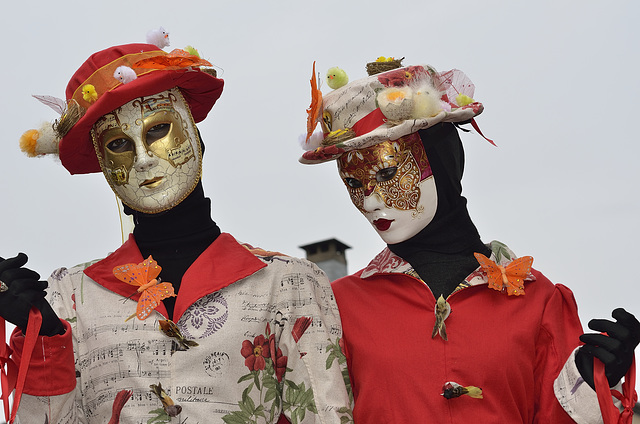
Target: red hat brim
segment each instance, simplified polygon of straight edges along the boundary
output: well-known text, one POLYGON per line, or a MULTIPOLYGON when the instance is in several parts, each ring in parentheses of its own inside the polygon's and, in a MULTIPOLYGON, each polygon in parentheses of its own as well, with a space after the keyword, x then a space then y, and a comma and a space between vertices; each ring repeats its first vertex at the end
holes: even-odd
POLYGON ((223 91, 224 81, 198 69, 181 69, 179 70, 160 70, 148 73, 128 83, 120 85, 114 89, 101 95, 98 101, 91 105, 82 117, 60 141, 59 146, 59 156, 64 167, 72 174, 80 174, 102 172, 93 146, 90 132, 92 127, 101 116, 112 111, 126 103, 137 98, 162 92, 175 87, 179 88, 190 108, 193 118, 196 123, 204 120, 223 91))

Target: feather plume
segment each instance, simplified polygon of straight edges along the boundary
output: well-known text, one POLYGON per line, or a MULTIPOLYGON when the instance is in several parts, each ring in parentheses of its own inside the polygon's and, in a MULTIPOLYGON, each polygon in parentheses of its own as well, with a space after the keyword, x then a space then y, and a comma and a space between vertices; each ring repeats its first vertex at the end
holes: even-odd
POLYGON ((302 149, 306 151, 311 151, 321 146, 324 136, 322 131, 315 131, 307 140, 307 134, 301 134, 299 137, 299 142, 302 149))
POLYGON ((54 110, 60 115, 64 113, 67 107, 67 102, 64 100, 53 96, 45 95, 31 95, 42 103, 50 107, 54 110))

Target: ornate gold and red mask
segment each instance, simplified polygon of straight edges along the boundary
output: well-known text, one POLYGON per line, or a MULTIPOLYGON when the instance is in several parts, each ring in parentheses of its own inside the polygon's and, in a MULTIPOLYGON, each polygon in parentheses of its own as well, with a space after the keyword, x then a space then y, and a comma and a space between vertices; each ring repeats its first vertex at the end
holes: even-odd
POLYGON ((437 207, 437 196, 434 178, 420 138, 416 132, 394 141, 386 141, 364 149, 348 151, 337 160, 340 174, 349 192, 352 202, 367 218, 386 243, 393 244, 409 239, 416 234, 432 220, 437 207))

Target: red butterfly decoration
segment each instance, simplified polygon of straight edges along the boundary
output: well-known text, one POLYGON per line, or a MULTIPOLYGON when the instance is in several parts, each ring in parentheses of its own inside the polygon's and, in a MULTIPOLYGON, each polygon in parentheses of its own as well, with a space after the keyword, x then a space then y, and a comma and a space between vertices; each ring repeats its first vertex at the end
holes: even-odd
POLYGON ((160 303, 165 298, 176 296, 172 284, 168 282, 159 282, 157 278, 162 268, 157 263, 150 255, 148 258, 139 264, 131 263, 115 267, 113 271, 116 278, 128 284, 135 286, 139 286, 136 292, 141 293, 138 301, 135 315, 141 320, 145 320, 160 303))
POLYGON ((524 295, 524 280, 530 272, 533 261, 533 257, 527 256, 515 259, 505 266, 499 265, 482 254, 478 253, 473 253, 488 278, 488 284, 490 288, 500 291, 506 290, 508 295, 524 295))

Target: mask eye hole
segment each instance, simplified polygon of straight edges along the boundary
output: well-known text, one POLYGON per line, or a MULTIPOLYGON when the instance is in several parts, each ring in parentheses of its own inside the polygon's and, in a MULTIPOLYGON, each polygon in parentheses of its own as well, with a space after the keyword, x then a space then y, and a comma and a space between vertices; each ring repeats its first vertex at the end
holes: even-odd
POLYGON ((397 167, 393 166, 393 167, 384 168, 376 173, 376 181, 379 182, 383 182, 391 180, 396 174, 397 172, 397 167))
POLYGON ((166 136, 169 132, 171 128, 171 123, 163 123, 155 125, 147 131, 146 135, 146 139, 147 145, 149 145, 161 139, 166 136))
POLYGON ((363 187, 362 182, 354 178, 353 178, 348 177, 344 179, 345 183, 351 188, 359 188, 363 187))
POLYGON ((133 150, 133 146, 131 140, 124 138, 119 138, 108 142, 106 145, 107 149, 114 153, 121 153, 133 150))

